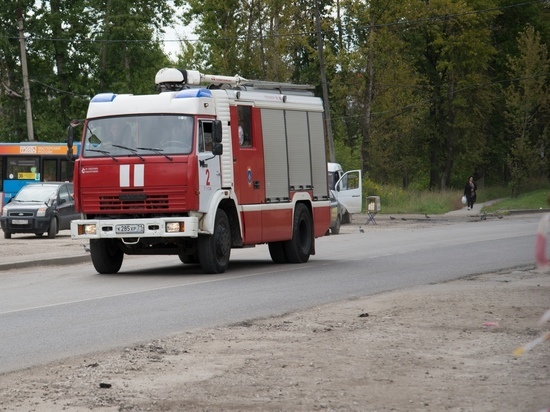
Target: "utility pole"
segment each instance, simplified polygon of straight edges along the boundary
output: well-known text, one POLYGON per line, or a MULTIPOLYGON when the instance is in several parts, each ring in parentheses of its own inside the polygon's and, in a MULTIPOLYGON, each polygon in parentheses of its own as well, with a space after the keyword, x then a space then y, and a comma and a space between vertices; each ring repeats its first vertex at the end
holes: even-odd
POLYGON ((315 0, 315 5, 316 27, 318 47, 321 81, 325 114, 327 137, 329 145, 329 156, 330 162, 335 162, 335 151, 332 133, 329 98, 328 95, 328 90, 325 67, 323 47, 323 41, 320 22, 320 13, 318 4, 318 0, 315 0))
POLYGON ((27 131, 27 135, 28 141, 34 141, 34 135, 32 115, 31 100, 29 83, 27 63, 26 54, 26 50, 23 26, 23 18, 21 9, 19 6, 18 11, 18 21, 19 37, 21 57, 22 76, 23 80, 24 96, 26 116, 27 131))

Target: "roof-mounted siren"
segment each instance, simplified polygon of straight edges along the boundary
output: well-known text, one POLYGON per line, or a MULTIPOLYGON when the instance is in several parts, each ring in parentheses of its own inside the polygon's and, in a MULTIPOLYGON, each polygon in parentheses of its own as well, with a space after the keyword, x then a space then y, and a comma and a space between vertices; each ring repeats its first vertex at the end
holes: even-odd
POLYGON ((220 88, 224 85, 237 85, 249 82, 249 81, 237 75, 235 76, 225 76, 202 74, 198 71, 194 70, 182 70, 174 68, 163 68, 156 73, 155 82, 158 92, 173 91, 179 91, 190 85, 208 84, 213 88, 220 88))
POLYGON ((192 70, 182 70, 174 68, 163 68, 158 71, 155 77, 155 84, 158 92, 175 91, 179 91, 183 89, 188 85, 199 85, 201 80, 201 75, 198 71, 192 70))

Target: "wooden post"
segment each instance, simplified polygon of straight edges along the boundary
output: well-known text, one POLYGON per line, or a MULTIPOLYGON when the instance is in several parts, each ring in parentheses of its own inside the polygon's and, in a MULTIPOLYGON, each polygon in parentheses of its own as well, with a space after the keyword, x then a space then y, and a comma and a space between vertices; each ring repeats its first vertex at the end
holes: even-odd
POLYGON ((32 114, 31 101, 28 72, 26 54, 26 50, 23 26, 23 20, 21 8, 18 8, 18 21, 19 37, 21 57, 22 74, 24 91, 24 96, 26 116, 27 131, 27 135, 28 141, 34 141, 34 135, 32 114))

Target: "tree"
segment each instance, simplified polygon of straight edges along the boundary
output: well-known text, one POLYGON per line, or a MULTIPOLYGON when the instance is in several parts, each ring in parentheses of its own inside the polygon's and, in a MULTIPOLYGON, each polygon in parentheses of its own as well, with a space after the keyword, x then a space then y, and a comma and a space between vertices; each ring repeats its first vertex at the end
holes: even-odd
POLYGON ((498 0, 497 4, 500 8, 500 13, 496 16, 491 28, 493 41, 496 51, 490 64, 489 76, 497 90, 486 135, 486 149, 483 161, 488 184, 510 182, 511 177, 508 160, 508 155, 515 139, 509 132, 503 108, 506 104, 505 90, 513 79, 509 78, 508 61, 509 57, 520 55, 517 46, 517 37, 525 28, 527 24, 532 25, 541 36, 541 43, 548 45, 550 41, 550 8, 542 2, 518 2, 514 0, 498 0))
MULTIPOLYGON (((36 140, 59 141, 63 139, 69 119, 84 117, 89 98, 101 91, 136 93, 147 93, 153 91, 153 81, 156 71, 170 63, 156 38, 165 24, 170 24, 174 15, 174 7, 182 6, 182 0, 175 0, 172 6, 161 0, 103 0, 92 2, 86 0, 8 2, 0 12, 0 29, 4 36, 0 38, 0 72, 4 85, 14 91, 21 90, 21 78, 17 37, 16 7, 22 6, 25 23, 27 53, 36 140)), ((12 98, 3 95, 0 99, 0 136, 6 136, 11 141, 20 141, 24 135, 24 111, 22 99, 12 98)))
POLYGON ((194 66, 208 72, 237 74, 250 79, 300 83, 320 83, 317 56, 317 49, 315 35, 313 1, 307 0, 291 3, 275 0, 234 0, 223 3, 212 0, 201 1, 191 0, 189 9, 184 15, 184 23, 189 24, 195 20, 195 32, 202 40, 194 46, 194 66))
MULTIPOLYGON (((104 0, 95 3, 94 15, 98 22, 93 35, 99 60, 99 65, 97 74, 100 80, 99 91, 112 91, 120 93, 147 93, 153 90, 153 81, 155 73, 161 68, 171 64, 169 60, 154 37, 163 25, 171 22, 174 15, 174 10, 167 2, 160 0, 104 0)), ((174 6, 182 5, 180 0, 174 2, 174 6)))
POLYGON ((494 93, 490 86, 488 74, 489 64, 494 53, 491 38, 490 24, 494 17, 495 12, 488 12, 494 5, 491 1, 481 2, 473 8, 464 3, 443 2, 419 4, 417 9, 428 22, 421 26, 422 42, 418 44, 418 71, 424 77, 425 97, 429 103, 429 111, 424 122, 426 128, 425 139, 430 164, 429 187, 444 190, 450 184, 458 162, 460 174, 473 174, 482 162, 485 146, 485 133, 494 93), (478 12, 475 8, 484 9, 478 12))
POLYGON ((509 76, 514 80, 505 91, 506 107, 505 114, 507 127, 514 140, 508 159, 511 175, 512 196, 517 196, 522 184, 528 176, 546 176, 550 169, 550 158, 548 154, 550 143, 550 60, 547 47, 541 43, 541 36, 532 26, 528 25, 518 38, 517 45, 520 54, 516 56, 510 56, 508 60, 509 76))
POLYGON ((22 74, 20 69, 19 60, 20 53, 19 46, 19 40, 17 18, 19 9, 24 16, 28 8, 23 4, 16 2, 6 2, 0 10, 0 78, 1 82, 0 89, 0 141, 18 142, 27 138, 23 95, 22 74))

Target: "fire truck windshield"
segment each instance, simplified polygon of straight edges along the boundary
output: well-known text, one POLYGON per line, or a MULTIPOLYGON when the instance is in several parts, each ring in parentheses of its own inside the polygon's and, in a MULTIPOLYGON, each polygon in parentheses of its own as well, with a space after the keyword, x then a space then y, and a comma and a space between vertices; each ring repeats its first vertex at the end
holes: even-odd
POLYGON ((194 121, 191 115, 157 115, 124 116, 92 119, 88 119, 85 129, 85 136, 83 150, 83 157, 126 156, 131 155, 136 156, 189 154, 193 149, 193 129, 194 121))

